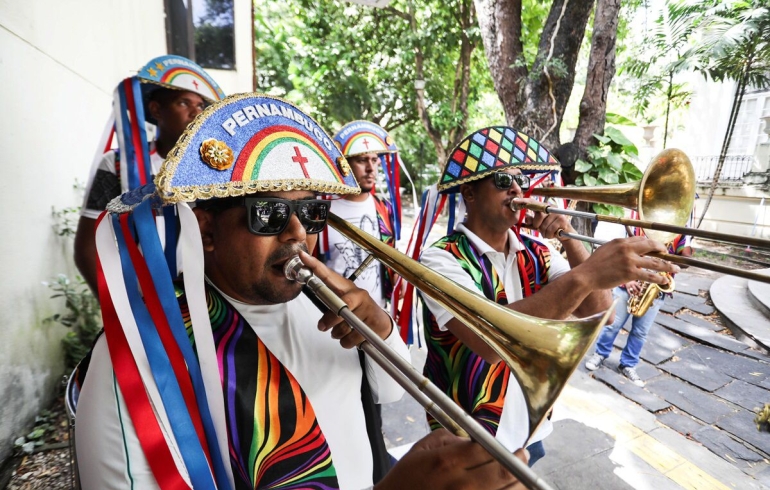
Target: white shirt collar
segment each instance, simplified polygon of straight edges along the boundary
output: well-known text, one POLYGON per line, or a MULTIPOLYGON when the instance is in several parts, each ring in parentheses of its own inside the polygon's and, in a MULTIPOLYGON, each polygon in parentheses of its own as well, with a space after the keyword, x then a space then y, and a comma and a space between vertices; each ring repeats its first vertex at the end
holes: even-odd
MULTIPOLYGON (((474 233, 467 228, 463 222, 456 226, 456 231, 460 231, 466 235, 473 245, 481 254, 494 253, 499 253, 474 233)), ((507 231, 508 235, 508 248, 509 252, 517 252, 524 249, 523 245, 514 232, 510 229, 507 231)))

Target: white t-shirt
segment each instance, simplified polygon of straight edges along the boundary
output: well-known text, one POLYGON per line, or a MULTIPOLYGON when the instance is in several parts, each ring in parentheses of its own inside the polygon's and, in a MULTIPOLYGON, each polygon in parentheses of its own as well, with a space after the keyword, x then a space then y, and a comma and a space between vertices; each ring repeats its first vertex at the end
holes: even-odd
MULTIPOLYGON (((512 231, 508 230, 509 255, 496 251, 461 223, 456 227, 456 231, 464 233, 476 249, 490 261, 504 285, 506 296, 510 303, 523 299, 521 281, 516 260, 516 253, 525 248, 512 231)), ((521 388, 513 375, 511 374, 496 437, 508 449, 513 451, 523 446, 529 433, 529 422, 525 399, 521 388)), ((479 290, 472 278, 460 265, 455 257, 447 251, 434 247, 428 247, 422 253, 420 260, 422 264, 439 273, 456 283, 482 296, 483 292, 479 290)), ((551 260, 548 274, 549 282, 570 271, 569 262, 547 243, 538 241, 550 248, 551 260)), ((434 316, 440 329, 447 330, 446 324, 453 318, 452 314, 430 298, 423 295, 423 299, 434 316)), ((542 423, 531 439, 530 443, 540 441, 553 431, 552 423, 546 419, 542 423)))
MULTIPOLYGON (((326 332, 319 331, 316 325, 322 314, 303 294, 290 302, 278 305, 258 306, 241 303, 223 295, 246 320, 269 349, 294 376, 301 385, 314 409, 320 427, 329 445, 341 488, 355 490, 367 488, 372 485, 373 464, 361 401, 361 369, 356 349, 345 350, 326 332)), ((103 335, 96 345, 77 407, 77 451, 83 489, 158 488, 139 443, 114 377, 106 343, 103 335)), ((399 400, 405 391, 378 366, 367 358, 366 371, 376 402, 387 403, 399 400)), ((384 341, 406 360, 410 359, 408 350, 394 326, 393 333, 384 341)), ((178 451, 172 444, 172 452, 179 463, 178 451)))
MULTIPOLYGON (((111 199, 118 196, 123 192, 121 188, 120 177, 117 173, 115 162, 117 150, 110 150, 104 154, 95 172, 87 184, 81 212, 82 217, 97 219, 111 199)), ((164 160, 157 152, 153 141, 150 145, 149 150, 152 176, 157 174, 164 160)))
MULTIPOLYGON (((329 258, 326 263, 328 267, 346 278, 356 270, 369 254, 331 227, 327 227, 329 250, 329 258)), ((380 233, 374 199, 371 195, 367 195, 367 200, 358 202, 342 199, 332 200, 331 211, 336 215, 380 240, 380 233)), ((381 270, 381 264, 375 259, 366 270, 362 272, 355 282, 357 286, 368 291, 370 295, 381 307, 385 307, 386 300, 383 296, 381 270)))

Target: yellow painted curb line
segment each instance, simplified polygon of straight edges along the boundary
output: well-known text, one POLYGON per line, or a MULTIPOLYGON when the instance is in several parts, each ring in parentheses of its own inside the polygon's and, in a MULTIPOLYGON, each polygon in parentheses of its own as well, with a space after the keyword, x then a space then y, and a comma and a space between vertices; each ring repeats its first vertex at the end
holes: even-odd
POLYGON ((594 396, 573 387, 566 386, 558 400, 570 417, 588 426, 602 431, 616 440, 616 446, 631 451, 655 469, 685 489, 696 490, 733 490, 704 471, 679 454, 647 434, 596 400, 594 396))

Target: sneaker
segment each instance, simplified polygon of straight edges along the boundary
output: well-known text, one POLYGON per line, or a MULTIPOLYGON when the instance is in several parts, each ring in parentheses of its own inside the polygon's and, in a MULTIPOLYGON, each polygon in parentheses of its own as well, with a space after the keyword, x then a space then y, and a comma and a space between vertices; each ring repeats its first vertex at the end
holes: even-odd
POLYGON ((634 367, 620 367, 620 372, 628 379, 634 384, 639 387, 644 387, 645 383, 640 377, 636 371, 634 367))
POLYGON ((597 370, 599 368, 606 358, 596 353, 592 355, 586 360, 585 365, 586 369, 593 371, 597 370))

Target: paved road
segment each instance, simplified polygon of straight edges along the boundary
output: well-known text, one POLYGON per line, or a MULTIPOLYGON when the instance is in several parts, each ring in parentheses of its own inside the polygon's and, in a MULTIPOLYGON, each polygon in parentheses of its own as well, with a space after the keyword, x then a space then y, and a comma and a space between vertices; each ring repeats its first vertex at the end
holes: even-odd
MULTIPOLYGON (((695 274, 677 276, 677 293, 666 303, 643 351, 639 373, 648 381, 644 389, 633 386, 617 373, 618 348, 602 369, 590 374, 581 366, 573 375, 554 408, 555 430, 544 442, 548 454, 533 469, 555 488, 577 490, 586 489, 751 489, 770 488, 770 434, 757 432, 752 420, 754 407, 770 401, 770 357, 737 341, 721 323, 705 292, 715 277, 695 274)), ((422 410, 411 398, 385 407, 383 411, 386 443, 397 456, 428 431, 422 410)), ((420 368, 424 362, 425 352, 414 349, 412 362, 420 368)), ((616 347, 623 347, 626 335, 619 335, 616 347)))

